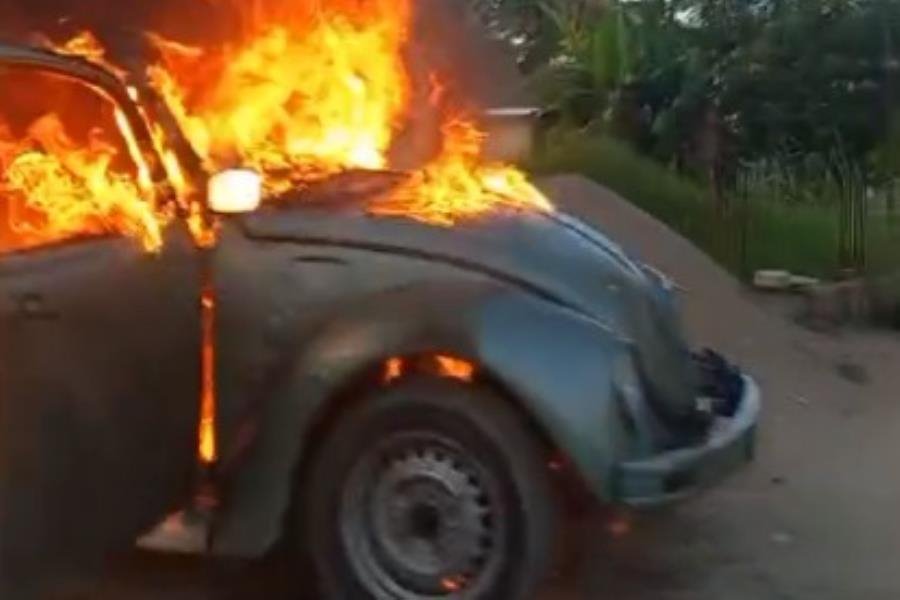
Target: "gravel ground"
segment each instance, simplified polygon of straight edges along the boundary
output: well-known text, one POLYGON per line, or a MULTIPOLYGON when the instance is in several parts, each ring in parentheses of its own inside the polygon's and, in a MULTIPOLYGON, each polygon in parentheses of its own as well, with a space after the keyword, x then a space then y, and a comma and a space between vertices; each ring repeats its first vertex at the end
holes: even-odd
MULTIPOLYGON (((825 336, 799 329, 785 317, 779 303, 749 296, 725 273, 682 238, 610 193, 578 177, 561 177, 545 183, 563 208, 599 225, 628 248, 673 277, 687 290, 683 301, 687 331, 696 344, 716 347, 743 364, 761 383, 767 400, 758 463, 718 488, 677 507, 651 514, 601 512, 571 527, 586 539, 542 595, 542 600, 611 599, 630 600, 895 600, 900 597, 900 519, 895 518, 900 501, 900 480, 893 460, 900 446, 900 339, 887 333, 854 331, 825 336)), ((287 590, 309 588, 309 576, 288 566, 226 565, 145 557, 125 557, 112 562, 102 577, 58 588, 46 597, 56 600, 193 600, 297 598, 287 590)))

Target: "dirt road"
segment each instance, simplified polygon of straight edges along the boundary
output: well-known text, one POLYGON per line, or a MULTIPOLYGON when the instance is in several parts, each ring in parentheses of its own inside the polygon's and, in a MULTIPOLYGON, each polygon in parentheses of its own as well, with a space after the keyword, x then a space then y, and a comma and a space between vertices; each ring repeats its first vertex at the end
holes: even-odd
MULTIPOLYGON (((686 327, 695 343, 718 348, 746 366, 764 387, 766 406, 758 463, 719 488, 680 506, 657 514, 601 514, 575 526, 589 542, 543 596, 548 600, 895 600, 900 597, 900 469, 896 468, 900 447, 900 339, 887 333, 865 332, 819 335, 798 328, 779 311, 744 294, 735 281, 684 240, 613 195, 580 178, 564 177, 546 182, 563 208, 599 225, 628 248, 676 279, 686 290, 683 301, 686 327)), ((290 568, 251 568, 164 560, 126 559, 111 568, 104 581, 86 582, 53 597, 63 600, 197 600, 287 598, 285 583, 306 577, 290 568)))
POLYGON ((603 523, 596 524, 599 541, 586 553, 583 583, 574 598, 602 598, 604 590, 617 590, 608 597, 634 599, 757 600, 761 599, 874 600, 900 598, 900 472, 895 466, 900 455, 900 337, 885 333, 848 332, 838 335, 818 335, 791 324, 780 311, 769 311, 755 299, 747 297, 735 281, 684 240, 614 196, 578 178, 559 178, 549 183, 562 206, 607 230, 614 239, 673 277, 687 289, 683 301, 687 331, 695 343, 718 348, 744 365, 763 385, 766 405, 758 463, 720 488, 664 515, 635 519, 633 535, 620 540, 601 535, 603 523))

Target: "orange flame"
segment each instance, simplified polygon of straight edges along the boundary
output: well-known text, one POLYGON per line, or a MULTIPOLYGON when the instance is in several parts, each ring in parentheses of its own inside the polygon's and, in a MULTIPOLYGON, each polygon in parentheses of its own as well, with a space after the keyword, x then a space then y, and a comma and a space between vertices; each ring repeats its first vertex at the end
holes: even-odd
POLYGON ((403 377, 406 369, 405 361, 402 358, 395 357, 388 359, 384 365, 384 370, 382 378, 384 383, 391 383, 403 377))
POLYGON ((202 326, 202 338, 201 373, 202 374, 200 415, 198 447, 199 457, 204 464, 213 464, 217 458, 217 444, 215 428, 217 403, 216 398, 215 373, 215 297, 211 286, 203 291, 201 302, 202 326))
MULTIPOLYGON (((411 0, 291 0, 290 7, 276 15, 267 13, 259 2, 241 4, 250 18, 243 39, 223 48, 200 48, 150 35, 162 58, 147 73, 209 174, 232 167, 252 168, 262 173, 269 199, 349 169, 391 169, 391 153, 402 131, 423 107, 414 104, 413 77, 407 58, 412 16, 411 0)), ((12 126, 0 120, 0 195, 9 201, 12 230, 32 245, 84 235, 119 233, 138 239, 150 251, 162 246, 162 229, 173 216, 158 206, 159 191, 129 121, 117 107, 113 111, 115 126, 134 167, 133 175, 114 169, 118 150, 97 127, 85 144, 76 142, 57 113, 49 113, 32 122, 24 135, 14 135, 12 126)), ((500 211, 553 211, 553 205, 514 167, 482 162, 485 135, 463 106, 452 106, 452 83, 432 75, 430 93, 422 104, 442 116, 440 153, 391 192, 371 200, 369 210, 372 215, 410 218, 436 226, 451 226, 500 211)), ((158 157, 199 245, 214 245, 215 230, 207 221, 203 206, 161 127, 144 111, 137 89, 128 86, 127 91, 147 125, 158 157)), ((214 299, 207 291, 203 297, 203 380, 197 448, 204 463, 216 461, 214 299)), ((125 72, 109 62, 97 38, 87 31, 54 50, 103 66, 124 81, 125 72)), ((470 382, 476 374, 476 365, 450 356, 432 356, 430 367, 443 376, 470 382)), ((385 364, 385 381, 401 377, 409 365, 398 357, 385 364)), ((449 579, 444 584, 449 590, 465 582, 449 579)))
POLYGON ((70 39, 58 45, 45 41, 48 48, 60 54, 79 57, 104 68, 110 72, 120 77, 124 76, 126 72, 107 59, 106 50, 101 42, 92 32, 86 30, 79 33, 70 39))
MULTIPOLYGON (((162 244, 161 228, 167 217, 158 213, 149 200, 153 191, 148 169, 142 158, 137 160, 137 177, 112 170, 112 165, 117 155, 117 148, 105 139, 105 132, 95 128, 86 144, 77 144, 69 135, 64 124, 58 115, 50 113, 34 121, 20 140, 14 137, 10 126, 0 122, 0 167, 2 171, 0 194, 8 199, 11 230, 22 240, 21 248, 84 235, 100 235, 110 233, 122 233, 139 239, 148 250, 157 250, 162 244)), ((130 153, 139 158, 133 134, 124 116, 116 112, 116 123, 130 153)))
POLYGON ((253 168, 265 174, 268 193, 279 194, 300 184, 352 168, 385 169, 392 137, 407 108, 409 83, 401 55, 408 19, 408 0, 398 2, 380 1, 352 13, 329 10, 297 10, 290 25, 268 25, 240 46, 213 51, 190 47, 151 35, 164 60, 148 73, 210 172, 236 166, 253 168))
POLYGON ((473 379, 476 371, 475 365, 466 360, 450 356, 442 355, 435 356, 439 372, 442 376, 470 383, 473 379))
MULTIPOLYGON (((412 16, 411 0, 292 0, 289 11, 268 15, 259 2, 243 9, 250 16, 245 40, 235 46, 213 49, 192 47, 154 35, 149 36, 164 58, 148 72, 209 172, 240 166, 262 172, 269 198, 348 169, 389 169, 391 148, 413 110, 412 75, 405 59, 412 16)), ((372 201, 371 212, 376 215, 409 217, 434 225, 450 226, 501 209, 551 211, 552 205, 517 168, 480 164, 484 134, 461 110, 440 110, 448 116, 440 130, 443 137, 442 152, 432 163, 413 173, 408 182, 390 195, 372 201)), ((447 103, 449 83, 432 76, 429 100, 436 111, 447 103)))
POLYGON ((399 188, 373 203, 370 209, 373 214, 388 216, 405 216, 436 225, 452 226, 463 220, 471 219, 498 209, 553 211, 552 204, 527 179, 520 170, 503 165, 487 165, 479 163, 485 136, 472 121, 457 117, 446 122, 442 128, 444 148, 438 158, 418 172, 399 188))
MULTIPOLYGON (((71 123, 52 110, 36 118, 18 135, 13 134, 15 128, 0 116, 0 196, 8 204, 9 228, 17 237, 15 245, 19 249, 85 235, 122 234, 138 239, 148 251, 158 250, 162 243, 162 229, 170 218, 168 211, 156 207, 157 192, 148 162, 140 148, 128 118, 103 91, 84 84, 69 83, 82 86, 84 92, 111 114, 110 123, 94 123, 87 140, 76 141, 70 133, 71 123), (121 168, 120 154, 127 154, 134 172, 121 168)), ((104 49, 93 33, 84 32, 62 45, 50 47, 60 54, 78 56, 121 75, 106 59, 104 49)), ((51 82, 52 76, 43 75, 43 81, 51 82)))
MULTIPOLYGON (((411 0, 293 0, 277 13, 265 10, 259 1, 240 8, 249 18, 243 40, 223 48, 198 48, 150 35, 163 59, 147 73, 209 173, 232 167, 254 168, 263 174, 268 198, 349 169, 390 169, 390 151, 414 111, 411 72, 406 60, 412 15, 411 0)), ((12 229, 34 244, 86 234, 121 233, 136 237, 151 251, 161 246, 161 229, 172 216, 156 207, 157 189, 128 121, 119 110, 115 112, 116 127, 137 170, 133 177, 112 170, 113 147, 99 142, 74 144, 61 120, 50 114, 36 121, 24 137, 11 136, 9 127, 0 124, 0 192, 12 197, 12 229)), ((391 193, 372 200, 370 211, 373 215, 406 217, 441 226, 450 226, 500 210, 551 211, 554 207, 517 168, 481 162, 484 134, 462 108, 448 106, 452 83, 431 76, 430 102, 445 118, 441 128, 441 153, 391 193)), ((135 87, 127 89, 148 125, 158 156, 181 207, 187 209, 190 227, 201 246, 214 244, 215 234, 203 217, 202 205, 160 126, 145 114, 135 87)), ((86 32, 53 49, 103 66, 122 78, 125 72, 109 62, 103 47, 93 34, 86 32)))
POLYGON ((398 357, 393 357, 384 362, 382 374, 382 383, 389 384, 405 377, 411 366, 414 371, 420 369, 440 376, 465 382, 472 382, 477 370, 474 364, 464 359, 449 355, 437 355, 426 355, 414 360, 398 357))

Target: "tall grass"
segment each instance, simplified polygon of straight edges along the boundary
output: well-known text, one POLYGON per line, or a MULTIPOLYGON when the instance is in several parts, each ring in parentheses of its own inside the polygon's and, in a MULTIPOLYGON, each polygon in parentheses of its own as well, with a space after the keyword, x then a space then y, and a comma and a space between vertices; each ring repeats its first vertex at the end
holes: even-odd
POLYGON ((625 144, 609 137, 597 136, 578 131, 553 131, 535 156, 532 167, 539 174, 574 172, 583 174, 608 187, 685 236, 725 267, 737 275, 747 278, 757 269, 777 268, 819 277, 832 277, 839 271, 839 244, 840 228, 838 212, 823 206, 780 203, 770 198, 749 197, 746 201, 735 200, 729 213, 723 216, 716 211, 706 189, 695 181, 680 176, 663 165, 640 155, 625 144))

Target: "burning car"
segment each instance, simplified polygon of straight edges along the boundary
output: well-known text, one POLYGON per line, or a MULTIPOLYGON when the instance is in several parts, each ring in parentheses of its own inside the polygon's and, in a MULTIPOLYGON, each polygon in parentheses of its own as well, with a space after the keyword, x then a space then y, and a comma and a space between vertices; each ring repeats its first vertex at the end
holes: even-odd
MULTIPOLYGON (((646 507, 675 501, 750 460, 760 403, 755 383, 714 354, 691 355, 678 329, 673 284, 579 221, 559 213, 516 169, 471 163, 477 132, 465 119, 446 119, 444 149, 430 165, 417 172, 389 172, 382 160, 392 116, 406 100, 379 95, 375 130, 360 122, 349 130, 308 139, 289 135, 293 119, 217 154, 217 135, 253 136, 263 113, 243 114, 213 92, 205 113, 193 108, 170 71, 152 71, 149 81, 106 64, 90 39, 52 50, 0 45, 0 162, 5 214, 0 276, 0 577, 27 580, 35 563, 128 547, 140 536, 143 547, 216 556, 261 557, 286 537, 310 550, 327 593, 346 598, 518 598, 528 595, 545 570, 553 547, 560 470, 600 501, 646 507), (271 142, 280 135, 294 141, 294 155, 271 142), (331 142, 330 160, 309 158, 331 142)), ((292 51, 291 41, 275 37, 257 42, 273 57, 292 51)), ((191 62, 192 50, 159 40, 171 60, 191 62)), ((253 62, 245 54, 221 63, 241 70, 253 62)), ((363 81, 346 81, 349 95, 363 81)))

